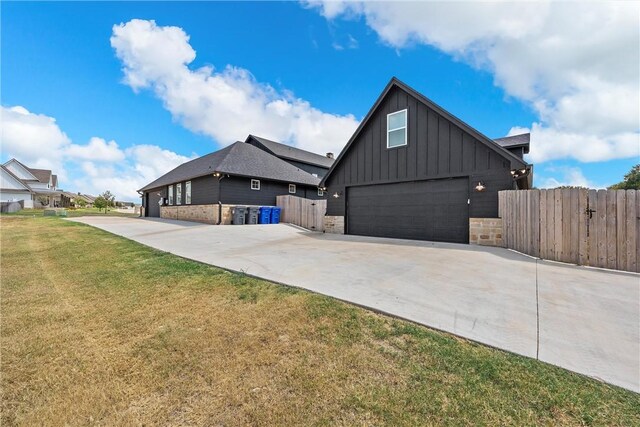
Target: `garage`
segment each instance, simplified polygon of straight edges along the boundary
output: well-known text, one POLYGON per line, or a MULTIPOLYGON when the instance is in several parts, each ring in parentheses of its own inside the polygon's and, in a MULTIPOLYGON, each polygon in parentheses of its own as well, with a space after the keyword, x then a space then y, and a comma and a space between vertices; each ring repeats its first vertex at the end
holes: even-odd
POLYGON ((468 178, 458 178, 456 179, 444 179, 351 187, 347 188, 347 233, 357 235, 463 243, 468 243, 469 231, 468 178))

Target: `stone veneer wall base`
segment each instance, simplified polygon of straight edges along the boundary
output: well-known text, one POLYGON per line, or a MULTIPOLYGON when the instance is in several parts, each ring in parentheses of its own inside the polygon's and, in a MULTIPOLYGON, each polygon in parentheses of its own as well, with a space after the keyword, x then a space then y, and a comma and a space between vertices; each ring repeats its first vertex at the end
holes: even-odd
POLYGON ((500 218, 470 218, 469 243, 478 245, 503 247, 503 220, 500 218))
POLYGON ((336 234, 344 234, 344 216, 324 216, 323 223, 325 233, 336 234))

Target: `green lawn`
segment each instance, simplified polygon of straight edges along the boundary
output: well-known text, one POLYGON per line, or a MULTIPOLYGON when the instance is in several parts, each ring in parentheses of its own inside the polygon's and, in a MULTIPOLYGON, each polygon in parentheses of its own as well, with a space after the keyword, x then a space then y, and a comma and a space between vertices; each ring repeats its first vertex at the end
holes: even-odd
POLYGON ((1 361, 2 425, 339 425, 640 425, 640 396, 530 359, 513 355, 307 292, 288 288, 179 258, 84 225, 55 218, 3 215, 1 219, 1 361))
MULTIPOLYGON (((111 208, 106 212, 103 210, 99 210, 96 208, 68 208, 63 210, 67 212, 67 217, 92 216, 98 215, 105 216, 103 215, 114 216, 138 216, 131 213, 124 213, 118 212, 111 208)), ((44 209, 25 209, 14 213, 3 213, 2 216, 24 216, 35 217, 43 216, 44 209)))

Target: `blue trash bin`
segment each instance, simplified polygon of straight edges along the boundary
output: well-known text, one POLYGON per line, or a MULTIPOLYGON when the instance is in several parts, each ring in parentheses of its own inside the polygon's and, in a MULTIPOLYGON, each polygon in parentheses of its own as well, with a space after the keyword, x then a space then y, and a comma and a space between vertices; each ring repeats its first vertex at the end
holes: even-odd
POLYGON ((259 224, 270 224, 271 211, 271 207, 270 207, 262 206, 264 207, 260 207, 259 218, 259 224))
POLYGON ((275 207, 271 208, 271 223, 274 224, 278 224, 280 221, 281 208, 279 207, 275 207))

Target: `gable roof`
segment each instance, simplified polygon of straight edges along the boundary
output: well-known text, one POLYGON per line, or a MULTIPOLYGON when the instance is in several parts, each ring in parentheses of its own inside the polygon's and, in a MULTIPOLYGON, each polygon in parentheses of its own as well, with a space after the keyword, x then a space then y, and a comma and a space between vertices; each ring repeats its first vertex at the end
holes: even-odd
POLYGON ((47 183, 47 185, 50 181, 51 175, 52 175, 51 170, 39 169, 28 168, 28 169, 37 179, 40 183, 47 183))
POLYGON ((256 141, 272 154, 278 158, 291 160, 309 164, 329 169, 334 163, 335 159, 331 158, 304 150, 291 146, 273 141, 253 135, 249 135, 245 142, 249 142, 250 138, 256 141))
POLYGON ((143 191, 211 174, 215 172, 232 175, 266 179, 285 182, 315 186, 319 185, 320 179, 252 145, 239 141, 228 147, 184 163, 137 191, 143 191))
POLYGON ((391 89, 395 87, 399 88, 417 99, 428 107, 466 132, 495 152, 510 160, 512 168, 520 168, 528 166, 526 162, 504 148, 497 143, 444 109, 428 98, 415 90, 398 79, 394 75, 389 82, 345 146, 327 173, 323 178, 321 184, 323 186, 331 175, 336 167, 354 142, 363 130, 368 122, 391 89))
POLYGON ((36 181, 39 179, 32 173, 31 169, 13 157, 2 165, 8 169, 6 170, 9 170, 8 165, 11 163, 15 163, 20 166, 26 174, 30 175, 32 178, 25 179, 21 178, 14 174, 18 179, 32 181, 36 181))
MULTIPOLYGON (((3 173, 4 172, 14 180, 15 180, 18 185, 23 187, 25 192, 26 191, 32 192, 32 190, 28 184, 18 177, 6 167, 4 165, 0 165, 0 169, 3 173)), ((13 189, 11 190, 16 190, 21 191, 18 189, 13 189)))
POLYGON ((530 141, 530 133, 525 133, 523 134, 515 135, 506 137, 498 138, 494 139, 494 141, 503 147, 508 149, 518 147, 524 147, 524 153, 527 154, 529 153, 530 141))

